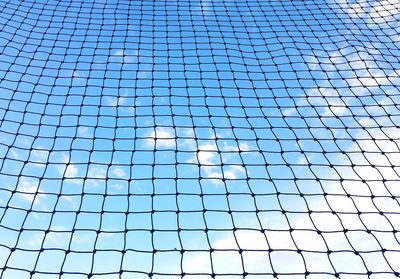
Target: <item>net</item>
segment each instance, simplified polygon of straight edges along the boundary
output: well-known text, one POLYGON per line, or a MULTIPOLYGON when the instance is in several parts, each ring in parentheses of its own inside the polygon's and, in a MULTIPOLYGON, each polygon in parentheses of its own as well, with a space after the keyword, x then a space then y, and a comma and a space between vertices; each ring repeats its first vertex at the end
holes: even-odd
POLYGON ((303 1, 259 0, 145 0, 76 0, 62 1, 44 0, 4 1, 0 6, 0 278, 80 279, 87 278, 185 278, 189 279, 290 278, 399 278, 400 231, 400 90, 400 1, 308 0, 303 1))

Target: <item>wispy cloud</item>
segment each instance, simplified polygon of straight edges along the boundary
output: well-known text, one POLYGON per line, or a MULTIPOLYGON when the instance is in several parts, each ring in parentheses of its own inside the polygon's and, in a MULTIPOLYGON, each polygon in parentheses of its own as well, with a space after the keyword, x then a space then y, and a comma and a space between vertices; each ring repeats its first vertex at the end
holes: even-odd
POLYGON ((38 163, 46 163, 48 160, 49 155, 49 151, 42 147, 41 147, 37 149, 34 149, 30 152, 31 156, 31 160, 38 163))
POLYGON ((124 169, 120 168, 116 168, 112 170, 112 172, 115 176, 119 178, 124 177, 126 177, 126 171, 125 173, 124 169))
POLYGON ((87 177, 87 185, 89 185, 95 187, 99 186, 100 183, 104 182, 107 176, 108 167, 103 165, 101 165, 91 164, 89 167, 87 177))
POLYGON ((147 137, 144 142, 145 146, 149 147, 166 148, 174 148, 176 144, 176 141, 175 132, 173 128, 161 127, 157 127, 153 132, 149 133, 146 137, 147 137))
POLYGON ((240 165, 234 164, 229 164, 229 160, 230 156, 222 157, 218 151, 226 152, 225 154, 231 155, 238 154, 239 151, 246 151, 250 149, 250 147, 247 143, 243 143, 239 145, 231 145, 224 143, 220 149, 218 149, 216 140, 213 140, 206 143, 199 145, 198 149, 195 155, 187 161, 189 163, 200 164, 201 169, 204 173, 206 178, 213 179, 214 184, 218 185, 222 183, 222 179, 233 179, 244 178, 246 175, 246 169, 240 165), (224 167, 220 166, 224 163, 224 167))
POLYGON ((25 200, 31 202, 35 199, 35 203, 39 203, 40 202, 40 198, 44 196, 43 193, 40 195, 38 195, 38 190, 39 186, 38 181, 39 180, 27 177, 21 177, 19 180, 17 190, 22 193, 19 195, 25 200))
POLYGON ((127 53, 125 50, 121 49, 117 50, 115 50, 110 59, 112 62, 125 63, 134 63, 138 61, 138 55, 139 55, 138 51, 135 51, 131 54, 127 53))
POLYGON ((196 9, 194 10, 198 12, 197 13, 204 16, 208 16, 212 15, 213 7, 213 5, 212 0, 199 0, 199 4, 198 2, 196 9))
POLYGON ((124 105, 126 101, 126 97, 122 96, 107 96, 106 98, 105 96, 106 105, 109 106, 115 107, 118 106, 124 106, 124 105))
POLYGON ((91 233, 81 232, 72 234, 67 227, 61 226, 52 226, 50 232, 46 234, 43 232, 37 232, 31 233, 31 236, 27 240, 27 245, 34 249, 40 249, 40 247, 46 246, 63 247, 68 245, 72 236, 72 243, 77 244, 87 243, 93 240, 93 235, 89 234, 91 233))
POLYGON ((79 126, 78 128, 77 135, 81 137, 87 138, 88 137, 92 137, 93 135, 92 130, 93 129, 86 126, 79 126))
POLYGON ((78 205, 76 201, 71 197, 69 196, 63 195, 62 194, 61 199, 63 199, 69 203, 73 209, 77 209, 78 207, 78 205))
MULTIPOLYGON (((342 10, 353 20, 361 20, 370 25, 374 25, 381 26, 391 21, 395 20, 393 12, 397 10, 396 6, 398 2, 388 0, 380 1, 370 1, 372 2, 364 1, 353 1, 342 0, 338 1, 332 2, 333 5, 339 5, 342 10)), ((383 26, 387 28, 387 25, 383 26)))
POLYGON ((71 162, 70 158, 66 153, 62 153, 61 158, 61 165, 60 163, 57 167, 60 177, 61 176, 68 178, 68 183, 79 184, 82 182, 78 179, 76 179, 79 173, 78 167, 72 162, 71 162))
POLYGON ((10 158, 15 159, 20 159, 20 155, 19 155, 18 151, 15 150, 15 148, 11 148, 9 152, 10 152, 11 156, 9 156, 10 158))

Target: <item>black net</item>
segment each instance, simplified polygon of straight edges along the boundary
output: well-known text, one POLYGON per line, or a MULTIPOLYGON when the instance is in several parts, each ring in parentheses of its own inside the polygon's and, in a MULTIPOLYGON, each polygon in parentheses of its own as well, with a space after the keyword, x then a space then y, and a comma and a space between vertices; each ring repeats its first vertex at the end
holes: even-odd
POLYGON ((303 1, 263 0, 64 0, 3 0, 0 7, 0 278, 9 279, 155 278, 220 279, 256 278, 396 278, 400 271, 400 90, 400 1, 310 0, 303 1))

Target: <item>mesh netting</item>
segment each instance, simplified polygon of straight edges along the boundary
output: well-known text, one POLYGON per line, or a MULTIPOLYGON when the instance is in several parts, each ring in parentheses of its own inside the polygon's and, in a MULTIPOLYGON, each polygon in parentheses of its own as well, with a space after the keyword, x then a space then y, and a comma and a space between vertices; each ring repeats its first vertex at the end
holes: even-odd
POLYGON ((3 1, 0 7, 0 279, 158 278, 219 279, 258 278, 399 278, 400 240, 400 1, 315 0, 295 1, 271 0, 74 0, 62 1, 46 0, 3 1))

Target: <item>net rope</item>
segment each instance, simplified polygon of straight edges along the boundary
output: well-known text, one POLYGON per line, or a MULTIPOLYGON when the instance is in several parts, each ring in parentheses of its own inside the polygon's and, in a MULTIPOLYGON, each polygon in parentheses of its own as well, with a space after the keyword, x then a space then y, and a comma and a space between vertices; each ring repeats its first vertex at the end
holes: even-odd
POLYGON ((261 278, 400 278, 400 90, 400 2, 396 0, 307 0, 301 1, 263 0, 84 0, 45 0, 2 1, 0 8, 0 279, 160 278, 219 279, 261 278))

